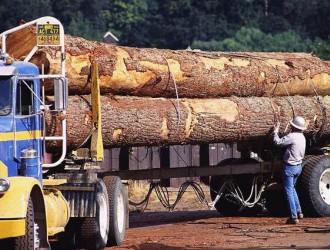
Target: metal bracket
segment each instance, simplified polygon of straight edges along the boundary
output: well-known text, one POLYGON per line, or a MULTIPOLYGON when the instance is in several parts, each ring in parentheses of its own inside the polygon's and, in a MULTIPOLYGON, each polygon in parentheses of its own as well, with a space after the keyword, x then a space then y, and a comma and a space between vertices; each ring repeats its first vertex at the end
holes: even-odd
POLYGON ((325 155, 329 155, 330 153, 330 145, 327 145, 325 146, 320 149, 323 154, 325 155))

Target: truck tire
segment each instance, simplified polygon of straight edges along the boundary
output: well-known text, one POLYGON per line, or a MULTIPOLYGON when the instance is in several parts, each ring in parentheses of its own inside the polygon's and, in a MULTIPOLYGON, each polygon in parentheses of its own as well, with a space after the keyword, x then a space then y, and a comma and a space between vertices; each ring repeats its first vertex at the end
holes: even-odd
POLYGON ((52 248, 56 249, 75 250, 77 245, 78 247, 80 243, 79 240, 82 222, 84 221, 84 218, 79 218, 71 217, 68 223, 65 227, 65 231, 61 233, 58 234, 58 240, 57 242, 53 242, 52 248))
MULTIPOLYGON (((225 216, 236 216, 240 215, 251 216, 257 214, 262 211, 262 206, 258 203, 253 207, 250 208, 246 207, 242 207, 241 202, 228 192, 224 192, 223 196, 220 199, 216 204, 215 207, 219 213, 225 216)), ((238 184, 244 196, 247 197, 250 192, 251 188, 252 181, 254 176, 246 174, 245 175, 235 176, 232 177, 238 184)), ((217 192, 220 188, 223 182, 227 178, 224 176, 211 176, 210 185, 210 191, 211 199, 213 200, 216 198, 217 192)), ((217 166, 221 166, 231 164, 233 165, 238 164, 255 163, 259 161, 252 159, 241 159, 229 158, 220 162, 217 166)))
POLYGON ((15 238, 15 249, 23 249, 32 250, 39 249, 40 241, 38 237, 38 226, 35 222, 33 204, 32 200, 30 197, 28 204, 27 212, 26 217, 26 232, 25 236, 15 238))
MULTIPOLYGON (((222 196, 214 206, 218 212, 224 216, 234 216, 238 215, 240 206, 239 205, 235 199, 228 194, 224 193, 222 196)), ((210 181, 210 194, 212 201, 214 201, 217 195, 218 190, 220 189, 222 185, 226 178, 225 176, 211 176, 210 181)), ((228 158, 223 160, 216 165, 220 167, 224 165, 230 164, 236 159, 232 158, 228 158)))
POLYGON ((94 250, 105 249, 108 238, 109 226, 109 200, 106 185, 100 178, 96 184, 96 192, 95 198, 96 206, 96 217, 83 219, 80 230, 80 233, 78 243, 79 246, 89 250, 94 250))
POLYGON ((26 234, 23 236, 8 239, 2 240, 0 242, 0 249, 5 249, 20 250, 24 249, 25 250, 35 250, 39 249, 40 243, 38 236, 38 229, 39 229, 36 223, 35 224, 34 214, 33 203, 31 198, 30 197, 28 204, 26 218, 25 217, 26 227, 25 225, 26 234))
MULTIPOLYGON (((238 201, 232 196, 228 193, 224 192, 222 196, 214 206, 219 213, 224 216, 237 216, 239 213, 240 205, 238 201)), ((210 185, 210 193, 212 201, 214 201, 217 195, 217 191, 219 190, 225 179, 224 177, 220 176, 211 176, 210 185)))
MULTIPOLYGON (((275 180, 277 184, 277 186, 275 189, 267 190, 265 193, 264 197, 266 202, 265 205, 270 215, 274 216, 279 217, 289 216, 290 214, 287 200, 285 194, 283 190, 283 183, 282 170, 276 175, 274 180, 275 180)), ((310 155, 306 155, 304 159, 303 166, 311 157, 315 157, 310 155)), ((299 183, 299 179, 298 181, 297 185, 299 183)), ((298 186, 297 191, 299 194, 298 190, 298 186)), ((300 199, 300 194, 299 197, 300 199)))
POLYGON ((123 186, 121 180, 118 176, 105 176, 103 179, 108 191, 109 199, 109 228, 108 241, 107 246, 117 246, 121 245, 124 239, 126 228, 126 222, 128 218, 128 208, 127 206, 128 202, 127 195, 123 186))
POLYGON ((297 190, 300 200, 303 212, 305 215, 310 216, 323 217, 330 216, 330 156, 314 156, 312 157, 307 157, 306 163, 304 165, 302 173, 298 181, 297 186, 297 190))
POLYGON ((265 198, 266 202, 265 205, 270 215, 278 217, 289 216, 289 212, 288 205, 285 195, 283 192, 283 190, 269 190, 265 192, 265 198))

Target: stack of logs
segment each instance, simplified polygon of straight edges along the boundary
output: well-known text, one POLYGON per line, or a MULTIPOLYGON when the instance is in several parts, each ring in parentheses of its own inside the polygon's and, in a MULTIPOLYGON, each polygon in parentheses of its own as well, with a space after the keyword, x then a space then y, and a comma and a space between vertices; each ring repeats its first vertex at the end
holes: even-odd
MULTIPOLYGON (((77 147, 85 140, 91 130, 90 69, 92 64, 98 61, 101 88, 103 144, 107 148, 125 146, 140 146, 226 142, 235 142, 241 140, 263 140, 268 138, 274 123, 278 118, 281 123, 281 133, 289 121, 294 115, 302 115, 308 122, 307 136, 312 137, 325 138, 330 135, 330 121, 327 114, 330 107, 330 100, 327 96, 330 92, 330 62, 324 61, 310 54, 300 53, 242 53, 208 52, 186 50, 174 51, 170 50, 131 48, 112 45, 87 40, 77 37, 66 36, 66 66, 69 83, 69 108, 67 112, 68 132, 68 142, 69 148, 77 147)), ((8 37, 9 51, 14 57, 19 58, 31 47, 35 45, 35 34, 26 28, 25 31, 8 37), (10 50, 10 45, 16 45, 10 50)), ((51 48, 46 48, 39 52, 31 61, 40 67, 44 64, 47 72, 59 73, 59 66, 54 60, 60 53, 51 48)), ((48 120, 48 130, 56 134, 58 119, 48 120)), ((47 94, 52 95, 52 90, 46 88, 47 94)))

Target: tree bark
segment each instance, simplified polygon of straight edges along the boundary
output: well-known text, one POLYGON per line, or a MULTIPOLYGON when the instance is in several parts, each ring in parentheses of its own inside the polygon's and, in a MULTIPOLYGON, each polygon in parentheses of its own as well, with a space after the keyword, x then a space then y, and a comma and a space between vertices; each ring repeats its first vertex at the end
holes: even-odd
MULTIPOLYGON (((330 97, 321 98, 321 105, 316 98, 297 96, 291 98, 281 97, 272 98, 262 97, 241 98, 235 97, 216 99, 173 99, 129 97, 102 97, 101 99, 102 105, 102 133, 105 148, 128 146, 141 146, 206 143, 225 142, 233 142, 245 140, 263 140, 271 138, 270 134, 274 123, 274 119, 279 118, 281 123, 281 132, 283 133, 288 123, 294 114, 303 116, 308 122, 308 130, 304 133, 309 137, 330 136, 330 125, 325 115, 330 106, 330 97)), ((69 96, 69 108, 67 113, 68 133, 68 145, 71 149, 79 146, 87 137, 91 129, 91 118, 90 101, 88 96, 69 96)), ((47 127, 50 134, 56 134, 60 128, 57 117, 48 118, 47 127)), ((52 144, 48 147, 55 149, 59 146, 52 144)))
MULTIPOLYGON (((129 95, 172 98, 177 96, 191 98, 208 98, 225 97, 233 95, 238 96, 274 96, 295 95, 315 95, 314 89, 320 95, 330 94, 330 64, 309 54, 299 53, 239 53, 180 51, 153 49, 143 49, 123 47, 88 41, 81 38, 66 36, 68 77, 70 81, 70 94, 85 94, 90 92, 88 82, 90 63, 99 62, 101 89, 102 94, 129 95)), ((50 50, 47 50, 45 56, 51 63, 50 50)))
MULTIPOLYGON (((185 51, 179 51, 156 49, 144 49, 116 46, 98 42, 88 41, 82 38, 66 35, 66 67, 69 80, 70 95, 90 93, 89 75, 91 63, 98 62, 100 66, 101 93, 104 94, 175 98, 177 96, 191 98, 206 98, 227 97, 232 95, 239 96, 267 96, 306 95, 315 95, 315 91, 321 95, 330 95, 330 63, 308 54, 302 53, 240 53, 185 51)), ((26 29, 8 37, 8 51, 13 53, 16 58, 21 58, 28 48, 32 48, 36 41, 33 29, 26 29)), ((39 51, 31 61, 41 68, 41 64, 45 64, 45 70, 55 73, 59 73, 59 65, 54 60, 60 56, 53 48, 49 47, 39 51)), ((52 89, 48 87, 48 93, 52 94, 52 89)))

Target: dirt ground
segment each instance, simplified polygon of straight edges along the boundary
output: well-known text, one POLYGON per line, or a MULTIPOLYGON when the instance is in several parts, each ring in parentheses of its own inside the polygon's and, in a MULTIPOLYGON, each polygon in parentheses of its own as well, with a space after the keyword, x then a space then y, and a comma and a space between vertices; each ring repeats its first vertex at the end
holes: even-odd
POLYGON ((147 209, 143 212, 130 212, 130 227, 126 232, 125 242, 119 247, 106 248, 109 250, 114 249, 154 250, 169 249, 177 250, 184 249, 198 250, 205 249, 330 249, 330 218, 303 218, 298 225, 285 225, 286 218, 270 217, 267 213, 263 213, 255 217, 223 217, 216 211, 209 211, 205 204, 201 204, 194 196, 194 191, 191 194, 185 195, 173 212, 168 212, 161 206, 159 201, 155 199, 150 203, 147 209))

